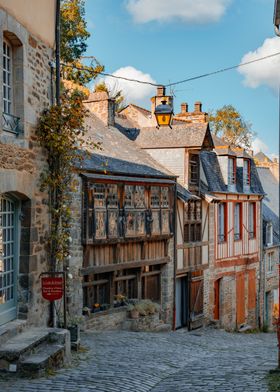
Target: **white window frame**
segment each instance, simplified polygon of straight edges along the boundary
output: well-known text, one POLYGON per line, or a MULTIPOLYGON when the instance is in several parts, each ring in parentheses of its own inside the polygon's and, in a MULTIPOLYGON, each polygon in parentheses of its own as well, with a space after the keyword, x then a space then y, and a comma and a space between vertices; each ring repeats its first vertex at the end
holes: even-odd
POLYGON ((250 186, 250 167, 251 163, 249 159, 244 159, 243 168, 243 186, 247 187, 250 186))
POLYGON ((12 76, 13 64, 12 53, 13 49, 10 43, 4 38, 3 41, 3 59, 2 57, 3 65, 3 112, 12 115, 13 113, 13 74, 12 76))
POLYGON ((269 222, 266 227, 266 245, 269 246, 273 244, 273 226, 271 222, 269 222))
POLYGON ((248 208, 248 223, 249 239, 253 239, 256 237, 255 226, 255 219, 256 209, 256 205, 254 202, 250 202, 248 208))
POLYGON ((273 272, 274 268, 274 252, 268 252, 267 255, 267 271, 269 272, 273 272))

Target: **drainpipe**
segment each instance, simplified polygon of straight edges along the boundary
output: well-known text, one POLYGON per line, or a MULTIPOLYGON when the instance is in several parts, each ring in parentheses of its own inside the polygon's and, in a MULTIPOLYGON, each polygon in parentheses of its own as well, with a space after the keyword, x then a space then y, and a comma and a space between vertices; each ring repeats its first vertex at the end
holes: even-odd
POLYGON ((60 103, 60 18, 60 0, 56 0, 56 20, 55 35, 56 51, 55 49, 56 65, 56 102, 59 107, 60 103))
POLYGON ((174 214, 173 218, 174 244, 174 286, 173 291, 174 289, 173 302, 173 331, 177 330, 176 329, 176 282, 177 262, 177 180, 175 180, 174 195, 174 214))

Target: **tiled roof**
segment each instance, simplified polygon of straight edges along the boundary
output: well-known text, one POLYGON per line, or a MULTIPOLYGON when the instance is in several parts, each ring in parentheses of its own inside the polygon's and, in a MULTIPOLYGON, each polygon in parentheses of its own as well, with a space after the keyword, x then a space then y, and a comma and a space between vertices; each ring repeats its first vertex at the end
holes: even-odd
MULTIPOLYGON (((227 188, 226 184, 224 182, 220 167, 217 156, 215 152, 205 151, 201 151, 200 154, 201 163, 204 171, 207 182, 208 191, 213 192, 226 192, 230 193, 227 188)), ((257 171, 256 167, 252 159, 251 162, 251 173, 250 192, 248 193, 263 195, 264 193, 257 171)), ((237 193, 243 193, 243 175, 242 168, 237 167, 236 189, 237 193)))
POLYGON ((207 135, 212 145, 212 141, 208 123, 194 123, 196 124, 181 123, 173 124, 172 129, 168 127, 160 127, 159 129, 155 127, 141 128, 141 130, 136 128, 130 128, 129 123, 122 119, 116 118, 116 127, 129 138, 136 141, 141 148, 163 148, 186 147, 201 147, 207 135))
POLYGON ((101 143, 101 149, 91 151, 89 158, 87 155, 79 166, 79 170, 84 171, 82 170, 111 174, 122 174, 127 175, 166 178, 173 178, 176 176, 158 163, 152 159, 150 155, 141 149, 134 143, 126 137, 115 127, 106 127, 97 117, 91 114, 86 118, 85 122, 87 129, 88 135, 90 135, 93 141, 101 143))

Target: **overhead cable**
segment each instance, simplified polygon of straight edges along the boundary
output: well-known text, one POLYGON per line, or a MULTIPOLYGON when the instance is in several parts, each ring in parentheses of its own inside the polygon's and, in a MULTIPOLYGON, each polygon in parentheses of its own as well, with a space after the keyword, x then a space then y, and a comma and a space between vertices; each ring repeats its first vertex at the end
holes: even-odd
MULTIPOLYGON (((84 67, 78 67, 74 65, 70 64, 60 63, 62 67, 68 67, 83 71, 86 71, 93 74, 105 76, 130 82, 138 83, 158 87, 162 86, 169 87, 199 79, 214 75, 245 66, 271 58, 278 56, 280 52, 277 52, 272 54, 236 65, 211 72, 192 77, 179 81, 167 84, 162 84, 145 81, 136 79, 128 78, 107 73, 103 72, 94 72, 94 71, 84 67)), ((83 58, 90 58, 94 56, 88 56, 83 58)))

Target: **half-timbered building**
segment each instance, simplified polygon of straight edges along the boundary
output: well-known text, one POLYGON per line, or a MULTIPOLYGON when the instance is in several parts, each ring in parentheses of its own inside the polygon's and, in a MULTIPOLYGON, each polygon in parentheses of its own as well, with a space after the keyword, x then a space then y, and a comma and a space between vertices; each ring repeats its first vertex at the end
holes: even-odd
POLYGON ((213 136, 215 152, 203 151, 200 155, 202 166, 202 185, 210 203, 209 222, 209 238, 210 244, 209 253, 208 286, 207 310, 209 319, 214 320, 221 326, 228 329, 236 329, 245 324, 256 326, 258 322, 260 298, 257 294, 259 290, 259 273, 262 235, 261 228, 261 201, 264 194, 253 159, 244 149, 238 148, 233 149, 222 140, 213 136))
POLYGON ((204 321, 204 270, 208 268, 208 203, 201 197, 200 182, 200 151, 204 149, 212 151, 213 143, 207 119, 207 114, 201 111, 201 103, 197 101, 193 112, 188 112, 188 105, 184 103, 181 107, 181 113, 173 117, 172 128, 166 127, 157 128, 155 124, 154 109, 162 100, 166 100, 172 105, 172 97, 166 96, 164 87, 158 87, 156 96, 151 99, 152 103, 151 111, 140 108, 135 105, 130 105, 123 110, 116 119, 118 128, 129 138, 134 141, 154 159, 178 176, 176 224, 176 285, 175 300, 176 310, 174 320, 174 327, 179 328, 185 326, 192 328, 202 325, 204 321))
POLYGON ((174 266, 173 258, 174 248, 173 237, 174 233, 175 191, 176 177, 154 160, 120 132, 114 125, 114 102, 109 99, 107 93, 93 93, 85 104, 91 113, 86 121, 88 133, 102 147, 87 155, 77 170, 78 191, 74 197, 73 210, 75 226, 73 230, 72 257, 69 263, 69 268, 74 277, 73 287, 77 288, 72 294, 72 307, 75 312, 83 307, 89 308, 93 312, 87 325, 103 328, 118 328, 126 317, 126 309, 121 305, 135 299, 149 299, 161 305, 163 321, 171 323, 173 315, 174 266))

